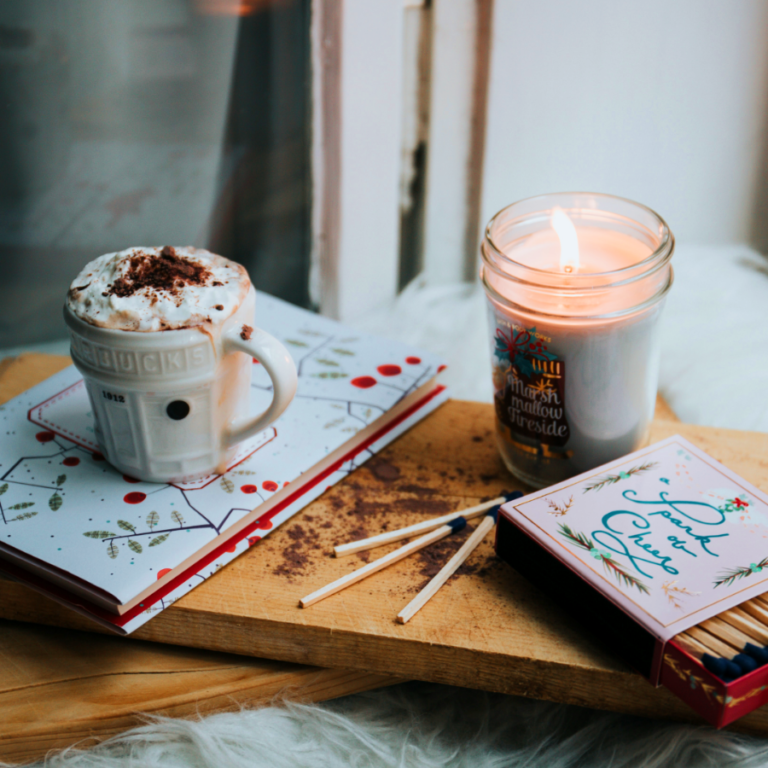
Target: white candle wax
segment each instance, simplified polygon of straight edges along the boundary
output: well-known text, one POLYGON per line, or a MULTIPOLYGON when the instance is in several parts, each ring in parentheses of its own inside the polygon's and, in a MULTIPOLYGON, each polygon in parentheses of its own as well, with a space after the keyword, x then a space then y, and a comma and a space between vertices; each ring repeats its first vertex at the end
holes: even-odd
POLYGON ((572 273, 565 272, 560 268, 561 245, 560 238, 553 227, 535 233, 514 243, 506 252, 508 258, 528 267, 562 276, 563 285, 567 285, 570 274, 590 274, 610 272, 637 264, 651 255, 652 249, 646 244, 624 233, 588 226, 575 226, 578 245, 578 268, 572 273))

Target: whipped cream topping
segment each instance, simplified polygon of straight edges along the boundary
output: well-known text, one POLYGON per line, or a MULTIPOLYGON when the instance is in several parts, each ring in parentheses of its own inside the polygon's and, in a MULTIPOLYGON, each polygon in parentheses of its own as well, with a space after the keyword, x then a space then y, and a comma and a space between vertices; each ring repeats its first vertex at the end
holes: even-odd
POLYGON ((67 297, 67 306, 77 317, 95 326, 120 330, 145 332, 180 329, 223 322, 235 312, 247 294, 250 284, 247 272, 241 265, 205 250, 188 247, 159 246, 155 247, 136 247, 101 256, 87 264, 70 286, 67 297))

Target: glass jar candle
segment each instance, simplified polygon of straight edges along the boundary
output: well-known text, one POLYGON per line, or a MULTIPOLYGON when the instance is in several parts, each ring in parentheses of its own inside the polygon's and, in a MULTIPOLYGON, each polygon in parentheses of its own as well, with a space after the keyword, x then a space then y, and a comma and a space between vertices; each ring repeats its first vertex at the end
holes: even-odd
POLYGON ((481 248, 481 275, 488 300, 497 440, 504 462, 513 473, 534 488, 550 485, 641 448, 647 442, 655 405, 659 364, 659 318, 665 297, 673 282, 671 262, 675 239, 664 220, 649 208, 622 198, 594 193, 557 193, 519 201, 497 213, 488 224, 481 248))

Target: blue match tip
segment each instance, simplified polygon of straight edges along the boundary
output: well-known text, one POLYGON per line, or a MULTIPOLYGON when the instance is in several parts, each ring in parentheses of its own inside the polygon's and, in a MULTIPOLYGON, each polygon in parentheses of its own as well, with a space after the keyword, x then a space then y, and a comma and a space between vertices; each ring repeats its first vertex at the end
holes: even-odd
POLYGON ((727 679, 736 679, 744 674, 740 666, 731 660, 726 660, 726 673, 727 679))
POLYGON ((755 659, 744 653, 740 653, 733 657, 732 661, 742 670, 742 674, 746 674, 755 670, 759 666, 755 659))
POLYGON ((740 667, 727 659, 714 657, 708 654, 704 654, 701 659, 704 667, 723 680, 728 682, 742 675, 740 667))
POLYGON ((764 647, 760 647, 747 643, 744 648, 744 652, 754 659, 760 665, 768 664, 768 648, 764 647))
POLYGON ((504 501, 500 504, 496 505, 488 510, 487 514, 485 515, 494 518, 494 522, 498 522, 498 514, 499 510, 503 503, 506 503, 512 500, 518 499, 524 495, 521 491, 516 491, 506 494, 502 494, 504 501))
POLYGON ((461 530, 465 528, 467 524, 467 519, 461 516, 448 522, 447 525, 451 528, 453 533, 461 530))
POLYGON ((714 657, 708 654, 702 654, 701 660, 706 669, 719 677, 723 677, 725 673, 724 659, 714 657))

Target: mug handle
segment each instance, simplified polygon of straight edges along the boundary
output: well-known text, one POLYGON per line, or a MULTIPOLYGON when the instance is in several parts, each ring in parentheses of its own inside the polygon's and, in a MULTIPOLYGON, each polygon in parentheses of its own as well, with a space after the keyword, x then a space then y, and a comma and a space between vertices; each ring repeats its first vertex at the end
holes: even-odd
POLYGON ((257 359, 264 367, 272 381, 273 389, 273 398, 271 404, 262 414, 227 429, 223 438, 224 445, 228 448, 262 431, 277 419, 289 405, 295 394, 297 387, 297 374, 295 364, 285 347, 275 338, 261 329, 254 328, 249 340, 242 339, 237 327, 224 335, 224 351, 239 351, 257 359))

